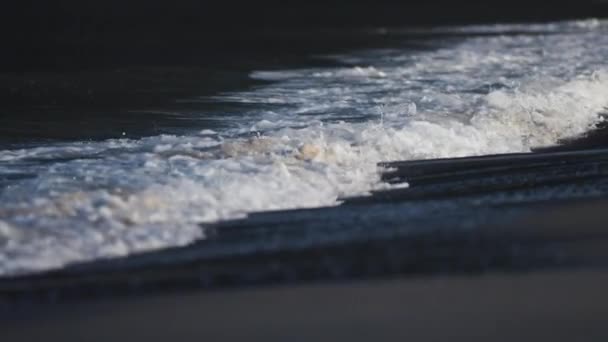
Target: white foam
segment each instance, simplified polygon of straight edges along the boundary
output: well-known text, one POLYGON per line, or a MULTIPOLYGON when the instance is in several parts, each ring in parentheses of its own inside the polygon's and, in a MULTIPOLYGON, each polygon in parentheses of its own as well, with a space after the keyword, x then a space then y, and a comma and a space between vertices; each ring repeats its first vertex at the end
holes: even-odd
POLYGON ((241 217, 256 211, 336 205, 341 197, 364 194, 381 186, 376 163, 382 161, 529 151, 532 146, 554 144, 561 139, 581 134, 600 121, 598 114, 608 106, 608 76, 604 59, 608 43, 604 35, 592 30, 602 25, 582 25, 579 39, 572 39, 571 24, 567 24, 568 35, 503 36, 476 37, 432 51, 408 52, 368 51, 353 55, 363 66, 355 67, 255 72, 254 76, 276 82, 253 90, 219 96, 230 101, 277 105, 273 111, 254 109, 242 115, 241 128, 221 131, 199 130, 188 136, 163 135, 136 140, 122 139, 90 143, 75 143, 0 152, 0 160, 10 172, 36 173, 36 179, 18 181, 0 193, 0 274, 12 274, 58 267, 72 262, 107 257, 184 244, 205 237, 199 223, 241 217), (258 133, 249 138, 239 137, 250 132, 258 133))

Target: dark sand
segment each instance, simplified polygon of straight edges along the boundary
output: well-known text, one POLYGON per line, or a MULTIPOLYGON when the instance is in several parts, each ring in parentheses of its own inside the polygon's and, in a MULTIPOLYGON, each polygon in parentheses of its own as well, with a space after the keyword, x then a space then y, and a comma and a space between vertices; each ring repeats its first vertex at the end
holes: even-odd
POLYGON ((515 274, 495 274, 482 276, 430 277, 304 286, 278 287, 204 293, 166 294, 142 298, 116 299, 75 303, 71 305, 51 305, 34 310, 27 305, 0 320, 0 329, 4 341, 210 341, 246 340, 251 341, 532 341, 605 341, 608 336, 608 301, 605 290, 608 285, 608 273, 604 270, 580 270, 574 271, 515 274))

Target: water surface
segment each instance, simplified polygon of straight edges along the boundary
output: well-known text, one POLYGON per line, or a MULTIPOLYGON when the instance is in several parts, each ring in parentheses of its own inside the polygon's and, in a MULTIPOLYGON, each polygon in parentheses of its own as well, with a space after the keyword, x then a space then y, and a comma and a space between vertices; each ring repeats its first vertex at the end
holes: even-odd
MULTIPOLYGON (((112 257, 161 248, 186 245, 206 237, 207 231, 199 224, 246 217, 251 212, 338 205, 345 198, 391 187, 407 187, 407 183, 388 185, 382 181, 377 163, 383 161, 422 159, 530 151, 534 147, 552 145, 587 132, 601 122, 608 105, 608 25, 605 21, 589 20, 561 23, 475 26, 417 30, 375 30, 359 33, 391 40, 387 46, 313 57, 324 62, 290 68, 271 64, 250 71, 243 87, 211 93, 194 81, 177 90, 171 88, 161 97, 126 92, 150 103, 142 109, 140 100, 135 107, 129 97, 116 105, 96 111, 94 122, 114 118, 106 128, 115 138, 105 140, 103 135, 87 140, 88 134, 75 134, 68 139, 32 139, 6 143, 0 153, 0 275, 11 275, 61 267, 69 263, 112 257), (139 127, 153 122, 157 127, 137 133, 139 127), (121 113, 131 113, 130 121, 120 124, 121 113)), ((446 207, 458 213, 458 203, 419 204, 411 210, 423 216, 446 207)), ((38 108, 39 112, 75 112, 78 107, 38 108)), ((502 201, 502 196, 489 194, 483 201, 502 201)), ((553 192, 533 194, 552 198, 553 192)), ((173 75, 189 73, 187 68, 173 75)), ((334 220, 348 219, 337 214, 334 220)), ((562 197, 576 196, 567 192, 562 197)))

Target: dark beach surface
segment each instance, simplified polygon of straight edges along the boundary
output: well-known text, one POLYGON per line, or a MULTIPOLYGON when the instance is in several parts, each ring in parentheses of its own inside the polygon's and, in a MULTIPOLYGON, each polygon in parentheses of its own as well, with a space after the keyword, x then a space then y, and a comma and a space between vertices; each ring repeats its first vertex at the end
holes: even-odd
MULTIPOLYGON (((253 340, 433 340, 451 338, 474 341, 550 340, 559 341, 578 339, 601 341, 607 338, 608 297, 603 293, 608 283, 608 128, 600 124, 597 129, 554 146, 538 147, 534 152, 444 159, 381 162, 383 181, 396 184, 407 181, 410 187, 373 192, 370 196, 346 198, 336 207, 255 213, 239 219, 201 225, 206 238, 182 247, 173 247, 124 257, 70 265, 61 269, 0 279, 0 336, 4 341, 78 340, 183 341, 248 339, 253 340)), ((23 31, 27 38, 14 36, 11 45, 18 53, 4 55, 0 81, 0 145, 3 150, 44 146, 51 143, 144 137, 161 134, 185 134, 193 129, 222 129, 233 124, 220 114, 252 105, 227 101, 180 101, 253 88, 273 82, 250 78, 250 71, 348 65, 322 56, 364 49, 385 49, 407 40, 412 49, 426 49, 426 42, 439 37, 458 40, 473 33, 415 32, 377 35, 378 27, 548 20, 606 16, 608 8, 602 1, 553 6, 534 1, 522 12, 523 2, 465 3, 451 13, 422 5, 393 2, 350 8, 345 17, 342 3, 290 6, 269 3, 270 12, 252 5, 235 14, 229 10, 232 4, 214 5, 213 16, 191 1, 181 6, 150 6, 142 17, 135 2, 111 23, 102 18, 120 7, 110 0, 87 9, 69 1, 58 7, 35 6, 39 25, 23 31), (242 23, 232 28, 226 21, 242 23)), ((0 175, 0 186, 13 180, 0 175)), ((432 4, 448 9, 446 2, 437 1, 432 4)))

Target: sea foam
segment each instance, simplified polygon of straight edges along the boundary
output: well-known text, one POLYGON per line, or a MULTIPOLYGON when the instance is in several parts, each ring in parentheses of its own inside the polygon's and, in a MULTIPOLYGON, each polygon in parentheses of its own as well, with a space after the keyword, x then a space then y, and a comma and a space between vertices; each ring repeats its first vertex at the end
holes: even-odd
POLYGON ((537 34, 542 27, 534 26, 534 35, 500 35, 500 27, 492 28, 497 34, 440 41, 437 48, 428 51, 390 50, 362 51, 334 58, 356 59, 362 65, 337 67, 255 72, 252 77, 274 81, 250 91, 222 94, 208 100, 250 103, 238 127, 217 132, 201 128, 185 136, 161 135, 134 140, 118 139, 99 142, 62 143, 41 147, 0 151, 3 172, 35 174, 34 178, 15 181, 0 191, 0 274, 9 275, 59 267, 72 262, 112 257, 171 246, 184 245, 206 237, 200 223, 244 217, 250 212, 338 205, 341 199, 389 186, 380 182, 378 161, 418 159, 529 151, 532 147, 558 143, 562 139, 580 135, 599 123, 608 103, 608 76, 604 59, 608 52, 605 25, 593 22, 588 25, 567 23, 546 25, 551 34, 537 34))

